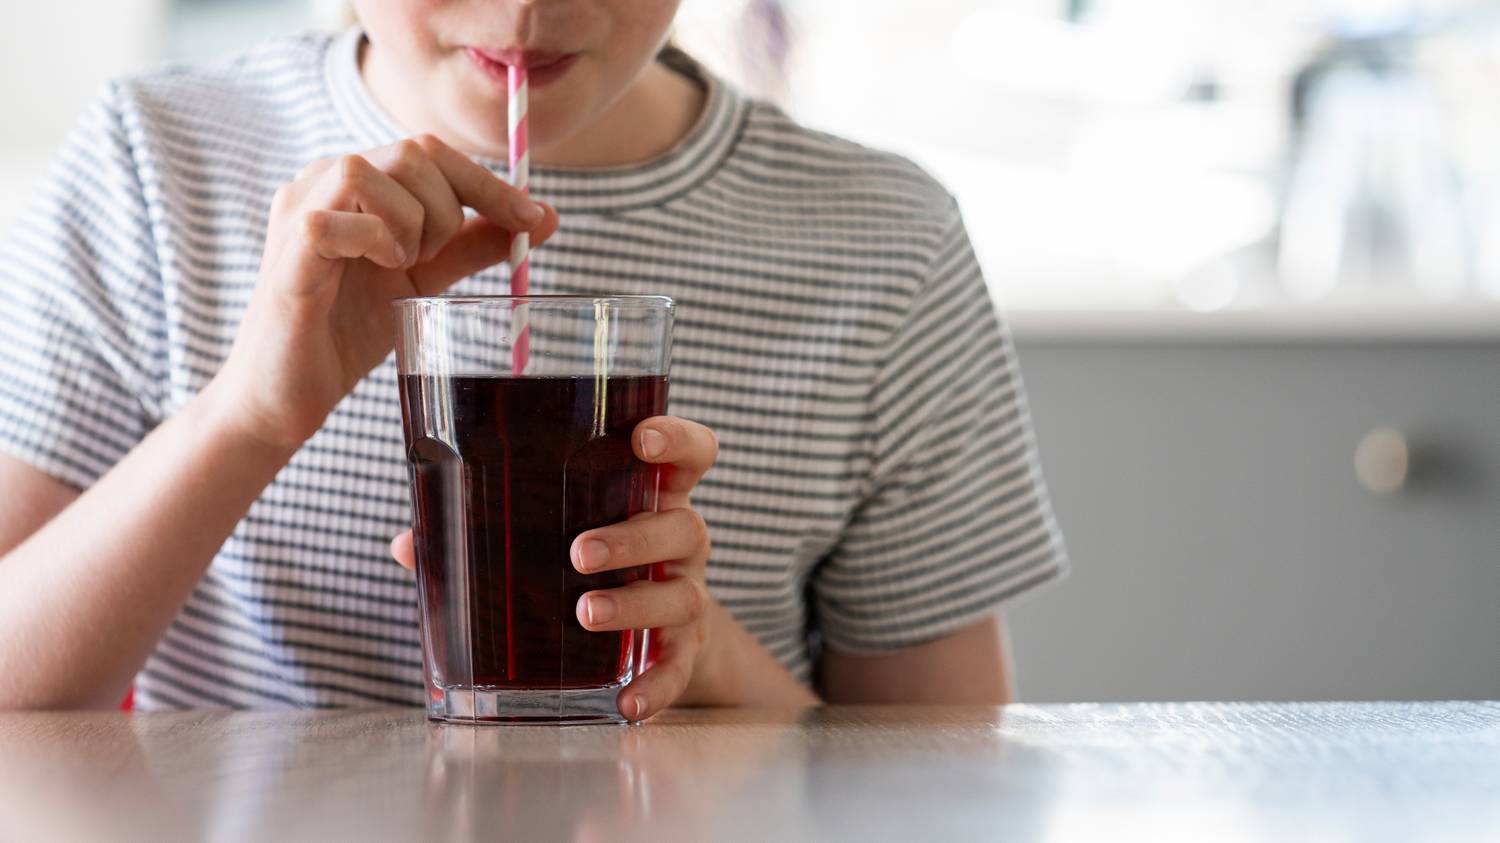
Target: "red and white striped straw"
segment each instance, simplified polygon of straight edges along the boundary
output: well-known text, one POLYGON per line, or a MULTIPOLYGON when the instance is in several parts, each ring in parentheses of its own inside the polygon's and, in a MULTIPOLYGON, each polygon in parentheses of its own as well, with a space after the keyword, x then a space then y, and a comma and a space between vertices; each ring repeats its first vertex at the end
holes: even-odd
MULTIPOLYGON (((524 194, 529 194, 529 137, 527 69, 512 63, 508 68, 508 130, 509 160, 512 184, 524 194)), ((529 291, 529 233, 522 232, 514 235, 511 246, 511 295, 527 295, 529 291)), ((513 373, 520 376, 529 358, 529 341, 528 308, 521 304, 515 311, 516 326, 513 350, 513 373)))

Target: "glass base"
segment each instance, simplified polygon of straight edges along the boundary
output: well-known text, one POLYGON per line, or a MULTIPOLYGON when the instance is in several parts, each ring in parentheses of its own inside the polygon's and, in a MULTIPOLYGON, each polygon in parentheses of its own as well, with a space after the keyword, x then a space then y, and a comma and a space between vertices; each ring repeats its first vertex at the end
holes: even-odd
POLYGON ((429 703, 429 718, 440 722, 488 725, 562 725, 623 724, 629 722, 618 710, 617 698, 623 683, 598 688, 521 690, 510 689, 449 687, 443 689, 429 703))

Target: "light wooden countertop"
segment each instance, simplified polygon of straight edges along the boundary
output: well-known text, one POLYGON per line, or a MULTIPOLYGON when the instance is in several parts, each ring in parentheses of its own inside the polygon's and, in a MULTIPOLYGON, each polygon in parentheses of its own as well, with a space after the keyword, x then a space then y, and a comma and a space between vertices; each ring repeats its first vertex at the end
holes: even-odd
POLYGON ((1015 705, 1005 708, 828 708, 807 711, 757 710, 674 711, 644 725, 628 727, 442 727, 411 711, 115 714, 20 713, 0 715, 0 840, 755 840, 893 840, 1166 839, 1493 840, 1500 829, 1500 703, 1015 705))

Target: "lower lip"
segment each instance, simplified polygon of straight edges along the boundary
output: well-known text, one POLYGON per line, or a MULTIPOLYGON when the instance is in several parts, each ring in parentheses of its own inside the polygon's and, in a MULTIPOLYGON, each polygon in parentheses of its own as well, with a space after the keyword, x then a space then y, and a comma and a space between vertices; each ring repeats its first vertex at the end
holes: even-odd
MULTIPOLYGON (((572 54, 544 66, 528 68, 527 79, 529 87, 534 88, 545 86, 561 78, 573 65, 577 59, 577 54, 572 54)), ((490 59, 473 48, 465 50, 469 57, 484 73, 503 84, 508 84, 509 66, 490 59)))

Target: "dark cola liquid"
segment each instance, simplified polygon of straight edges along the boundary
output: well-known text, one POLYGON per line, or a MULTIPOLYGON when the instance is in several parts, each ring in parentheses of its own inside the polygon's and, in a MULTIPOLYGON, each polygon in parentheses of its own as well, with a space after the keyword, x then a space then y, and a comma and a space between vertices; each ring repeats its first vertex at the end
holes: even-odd
POLYGON ((403 376, 401 386, 406 439, 413 478, 415 545, 422 605, 429 636, 428 658, 440 684, 513 689, 583 688, 614 684, 625 675, 637 632, 587 632, 575 618, 576 601, 587 591, 624 585, 642 575, 638 570, 582 575, 572 567, 568 548, 582 531, 622 521, 654 507, 658 469, 634 458, 630 438, 638 422, 666 411, 667 380, 660 376, 526 378, 403 376))

